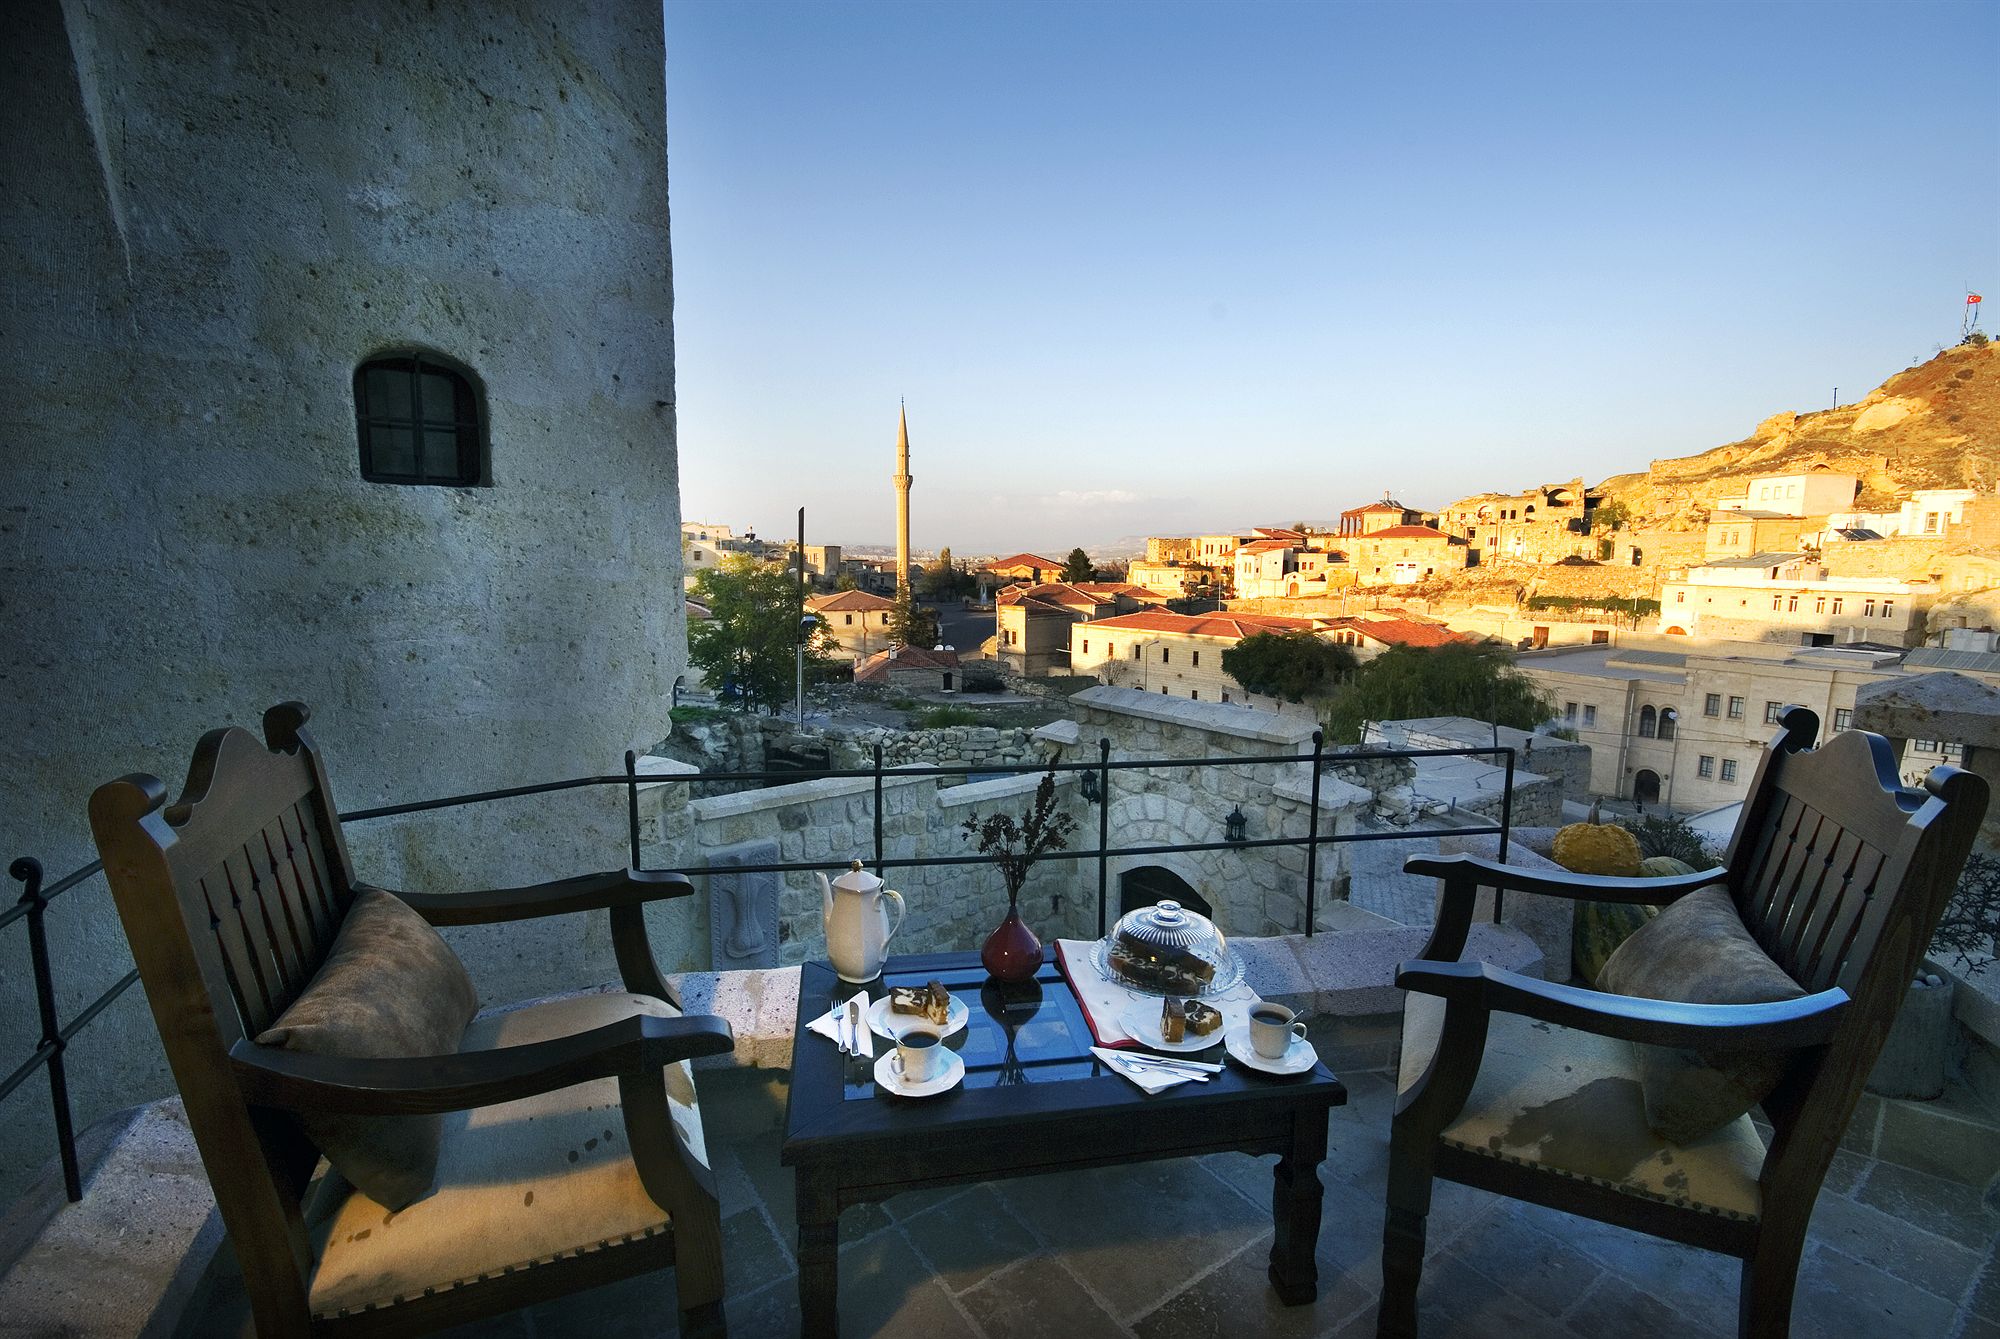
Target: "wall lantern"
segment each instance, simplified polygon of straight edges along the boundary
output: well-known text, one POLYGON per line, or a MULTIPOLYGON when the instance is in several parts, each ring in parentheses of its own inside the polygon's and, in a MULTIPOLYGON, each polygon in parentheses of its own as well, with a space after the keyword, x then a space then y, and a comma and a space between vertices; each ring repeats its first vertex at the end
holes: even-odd
POLYGON ((1080 786, 1081 796, 1086 803, 1098 804, 1103 798, 1097 771, 1085 771, 1081 773, 1080 786))
POLYGON ((1247 841, 1247 818, 1238 805, 1225 819, 1225 841, 1231 844, 1241 844, 1247 841))

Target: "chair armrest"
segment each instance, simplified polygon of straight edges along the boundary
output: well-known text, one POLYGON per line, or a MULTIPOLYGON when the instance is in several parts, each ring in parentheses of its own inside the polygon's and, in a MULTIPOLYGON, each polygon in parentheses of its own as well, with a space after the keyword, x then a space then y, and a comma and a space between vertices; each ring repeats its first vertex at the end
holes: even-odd
POLYGON ((624 868, 521 887, 441 894, 398 891, 394 893, 434 925, 484 924, 595 910, 642 906, 649 902, 690 895, 694 889, 685 874, 624 868))
POLYGON ((1827 1044, 1843 1020, 1850 998, 1838 987, 1794 1000, 1765 1004, 1701 1005, 1611 994, 1531 978, 1478 962, 1438 962, 1419 959, 1403 963, 1395 980, 1398 987, 1485 1009, 1516 1014, 1600 1035, 1639 1042, 1704 1050, 1775 1050, 1827 1044))
POLYGON ((1405 861, 1404 873, 1437 877, 1453 884, 1527 892, 1584 901, 1663 904, 1725 879, 1728 871, 1721 866, 1682 876, 1656 879, 1597 876, 1565 872, 1557 875, 1520 868, 1469 854, 1443 856, 1413 856, 1405 861))
POLYGON ((642 1014, 566 1037, 513 1046, 433 1056, 389 1059, 362 1059, 294 1052, 241 1039, 230 1050, 231 1068, 248 1102, 287 1110, 376 1115, 427 1114, 491 1105, 606 1077, 644 1077, 680 1060, 732 1051, 733 1031, 725 1020, 711 1015, 666 1018, 642 1014))

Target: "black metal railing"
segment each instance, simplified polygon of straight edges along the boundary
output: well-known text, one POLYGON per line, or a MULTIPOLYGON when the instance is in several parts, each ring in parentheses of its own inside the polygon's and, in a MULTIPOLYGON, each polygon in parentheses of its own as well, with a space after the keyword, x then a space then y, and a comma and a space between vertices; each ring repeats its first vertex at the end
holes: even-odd
MULTIPOLYGON (((1512 747, 1325 752, 1323 733, 1316 731, 1309 754, 1113 760, 1109 739, 1100 739, 1096 761, 885 766, 884 749, 877 743, 868 768, 819 771, 809 779, 873 779, 873 867, 878 876, 890 868, 922 868, 996 863, 987 855, 889 857, 882 823, 884 779, 1035 773, 1081 773, 1095 782, 1094 796, 1085 799, 1099 808, 1098 844, 1093 848, 1048 852, 1041 860, 1097 861, 1099 936, 1108 930, 1110 860, 1123 856, 1292 847, 1306 850, 1304 935, 1313 935, 1317 909, 1318 850, 1323 845, 1443 835, 1498 835, 1500 860, 1507 858, 1516 758, 1512 747), (1108 828, 1114 773, 1214 767, 1270 767, 1309 763, 1310 795, 1305 835, 1111 847, 1108 828), (1321 779, 1325 768, 1368 760, 1485 757, 1500 759, 1505 775, 1498 822, 1457 824, 1447 828, 1340 834, 1321 831, 1321 779)), ((18 902, 0 913, 0 931, 18 921, 26 924, 41 1036, 33 1052, 0 1082, 0 1102, 4 1102, 39 1069, 46 1069, 65 1189, 72 1203, 83 1195, 65 1055, 71 1041, 140 978, 133 968, 66 1022, 60 1015, 46 925, 47 908, 58 899, 103 871, 97 860, 47 885, 40 861, 22 856, 9 865, 9 874, 24 886, 18 902)), ((353 810, 340 815, 343 825, 578 789, 612 786, 625 787, 630 866, 643 868, 639 789, 654 784, 798 782, 797 772, 749 771, 640 774, 635 751, 626 751, 623 774, 580 777, 353 810)), ((825 870, 827 861, 804 860, 683 870, 689 877, 825 870)), ((1499 920, 1502 908, 1496 895, 1493 917, 1499 920)))

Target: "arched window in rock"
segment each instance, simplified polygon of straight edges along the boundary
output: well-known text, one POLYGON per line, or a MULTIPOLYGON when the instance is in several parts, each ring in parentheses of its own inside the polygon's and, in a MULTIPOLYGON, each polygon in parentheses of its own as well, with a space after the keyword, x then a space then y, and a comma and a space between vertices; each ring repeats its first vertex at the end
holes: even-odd
POLYGON ((361 473, 365 480, 386 483, 466 487, 481 484, 485 478, 485 436, 482 398, 471 373, 434 355, 405 351, 371 358, 356 369, 354 381, 361 473))
POLYGON ((1650 705, 1642 706, 1639 718, 1638 733, 1641 738, 1655 738, 1657 733, 1656 709, 1650 705))
POLYGON ((1678 716, 1675 708, 1664 708, 1659 712, 1657 737, 1662 740, 1671 740, 1675 737, 1678 716))

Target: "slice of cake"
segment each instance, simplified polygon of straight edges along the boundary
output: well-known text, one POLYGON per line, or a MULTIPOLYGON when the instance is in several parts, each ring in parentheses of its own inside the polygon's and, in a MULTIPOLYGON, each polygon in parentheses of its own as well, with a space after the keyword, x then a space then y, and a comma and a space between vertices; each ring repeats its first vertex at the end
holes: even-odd
POLYGON ((941 1027, 945 1025, 949 1016, 950 994, 941 981, 934 979, 928 983, 925 1016, 933 1023, 941 1027))
POLYGON ((1219 1010, 1198 1000, 1189 999, 1184 1006, 1184 1020, 1187 1031, 1197 1036, 1207 1036, 1219 1030, 1224 1022, 1219 1010))
POLYGON ((895 986, 890 989, 890 1008, 892 1013, 924 1017, 930 1017, 930 987, 895 986))
POLYGON ((1160 1027, 1163 1039, 1170 1044, 1179 1044, 1184 1038, 1186 1015, 1182 1001, 1173 997, 1164 999, 1160 1027))

